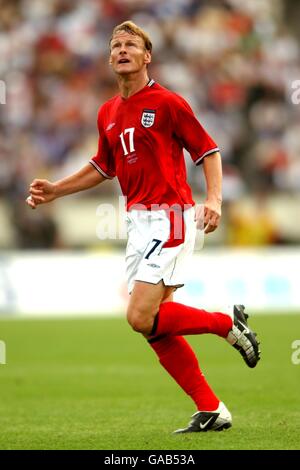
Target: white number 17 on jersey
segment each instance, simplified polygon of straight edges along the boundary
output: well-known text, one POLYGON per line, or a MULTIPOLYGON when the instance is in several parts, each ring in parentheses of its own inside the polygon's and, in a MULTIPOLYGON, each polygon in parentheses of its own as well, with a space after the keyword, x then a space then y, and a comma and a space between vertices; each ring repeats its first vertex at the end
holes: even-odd
POLYGON ((119 136, 120 137, 124 153, 125 156, 135 151, 134 144, 134 133, 135 129, 134 127, 132 128, 128 128, 123 131, 119 136), (124 135, 129 134, 129 153, 125 142, 125 140, 124 135))

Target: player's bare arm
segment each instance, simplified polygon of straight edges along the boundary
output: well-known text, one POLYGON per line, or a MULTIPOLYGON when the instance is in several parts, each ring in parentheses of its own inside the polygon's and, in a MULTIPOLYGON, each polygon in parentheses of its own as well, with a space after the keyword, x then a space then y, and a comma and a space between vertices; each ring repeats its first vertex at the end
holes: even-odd
POLYGON ((215 231, 219 225, 221 216, 222 194, 222 170, 221 157, 219 152, 215 152, 215 153, 211 155, 204 159, 203 166, 205 178, 206 180, 207 196, 206 200, 204 204, 204 221, 205 233, 209 233, 215 231))
POLYGON ((87 164, 80 170, 72 175, 53 183, 44 179, 34 179, 29 188, 30 195, 25 202, 34 210, 40 204, 48 203, 60 197, 86 190, 96 186, 107 179, 95 169, 91 164, 87 164))

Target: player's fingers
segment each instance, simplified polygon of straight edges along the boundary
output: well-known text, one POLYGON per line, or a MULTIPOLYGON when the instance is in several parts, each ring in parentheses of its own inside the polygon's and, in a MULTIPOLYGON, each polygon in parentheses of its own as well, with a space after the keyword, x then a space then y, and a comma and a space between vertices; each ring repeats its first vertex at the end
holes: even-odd
POLYGON ((217 228, 209 223, 205 226, 204 233, 207 234, 212 232, 217 228))
POLYGON ((34 195, 33 199, 35 203, 41 203, 45 202, 45 198, 41 196, 34 195))
POLYGON ((33 195, 37 195, 35 196, 41 195, 45 192, 44 191, 40 189, 35 189, 34 187, 30 187, 29 192, 33 195))
POLYGON ((34 201, 31 197, 30 195, 26 200, 26 203, 33 209, 37 208, 36 207, 36 205, 34 201))
POLYGON ((216 216, 211 217, 208 222, 205 226, 204 232, 206 233, 210 233, 216 230, 219 224, 220 217, 218 215, 214 215, 216 216))
POLYGON ((210 233, 210 226, 208 222, 207 224, 205 224, 204 228, 204 232, 205 234, 210 233))
POLYGON ((218 225, 219 224, 208 223, 205 227, 204 233, 209 233, 213 232, 217 229, 218 225))
POLYGON ((216 228, 219 225, 220 217, 219 215, 215 213, 211 218, 211 225, 215 226, 216 228))
POLYGON ((30 188, 36 188, 36 189, 44 186, 45 180, 39 179, 34 179, 30 186, 30 188))
POLYGON ((220 214, 214 210, 208 209, 207 212, 205 219, 205 224, 206 226, 209 222, 211 225, 215 225, 219 223, 220 218, 220 214))
POLYGON ((33 201, 35 205, 41 204, 41 203, 45 202, 45 198, 40 196, 32 195, 30 196, 32 201, 33 201))
POLYGON ((214 225, 216 220, 216 214, 211 210, 207 210, 207 211, 204 218, 204 226, 208 225, 214 225))
POLYGON ((208 225, 209 222, 211 217, 210 212, 210 210, 206 208, 206 210, 204 212, 204 226, 208 225))
POLYGON ((215 231, 217 227, 218 226, 211 225, 209 224, 207 229, 205 233, 211 233, 215 231))

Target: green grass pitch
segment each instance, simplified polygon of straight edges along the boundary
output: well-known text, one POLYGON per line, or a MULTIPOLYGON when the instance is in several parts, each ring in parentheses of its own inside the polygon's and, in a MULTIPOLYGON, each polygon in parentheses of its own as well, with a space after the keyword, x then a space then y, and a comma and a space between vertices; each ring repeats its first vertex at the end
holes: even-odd
POLYGON ((266 315, 250 317, 250 324, 258 333, 261 341, 262 359, 255 370, 248 369, 238 352, 222 339, 211 335, 189 337, 205 374, 217 394, 226 404, 233 414, 233 428, 219 433, 200 433, 188 435, 172 435, 172 431, 187 424, 190 416, 195 410, 192 402, 167 375, 142 337, 130 330, 124 318, 116 318, 0 321, 0 339, 6 343, 7 365, 0 365, 0 449, 78 449, 135 450, 139 449, 162 450, 233 449, 300 449, 299 425, 300 419, 300 365, 293 365, 291 359, 293 351, 291 344, 296 339, 300 339, 300 315, 266 315))

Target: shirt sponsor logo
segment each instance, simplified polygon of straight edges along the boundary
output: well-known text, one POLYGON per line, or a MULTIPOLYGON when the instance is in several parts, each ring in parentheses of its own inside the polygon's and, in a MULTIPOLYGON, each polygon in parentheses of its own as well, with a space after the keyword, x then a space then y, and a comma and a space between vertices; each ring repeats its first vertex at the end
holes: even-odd
POLYGON ((153 125, 154 124, 156 111, 155 110, 145 109, 144 108, 142 115, 141 122, 143 126, 143 127, 148 128, 152 127, 153 125))

